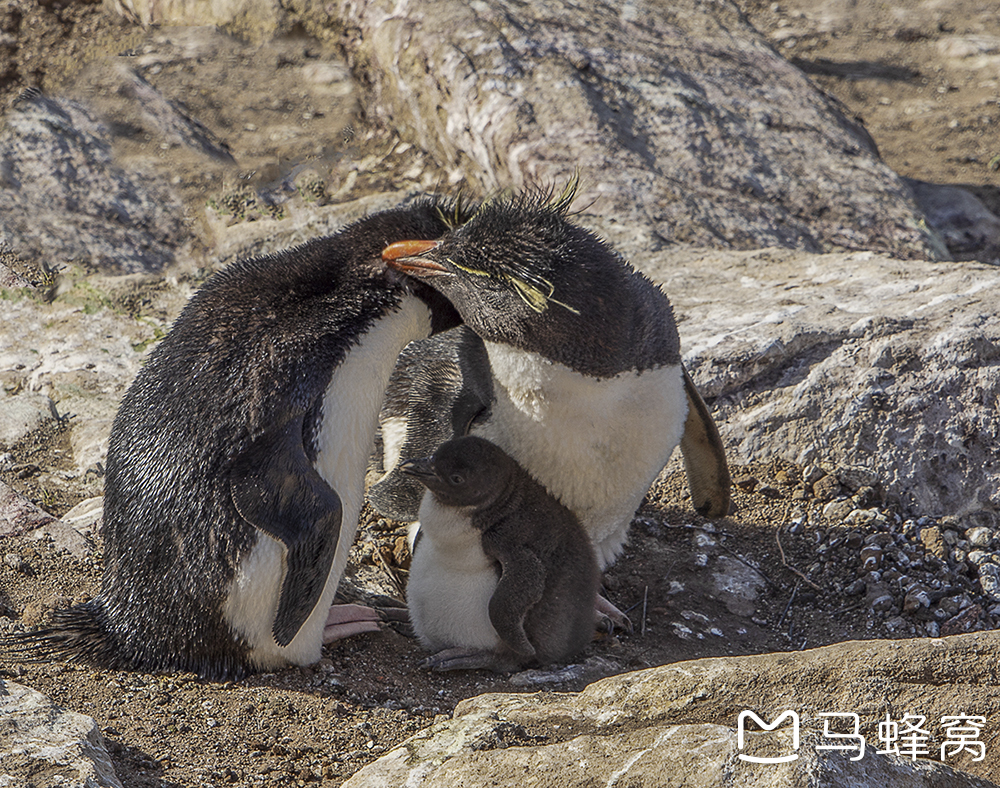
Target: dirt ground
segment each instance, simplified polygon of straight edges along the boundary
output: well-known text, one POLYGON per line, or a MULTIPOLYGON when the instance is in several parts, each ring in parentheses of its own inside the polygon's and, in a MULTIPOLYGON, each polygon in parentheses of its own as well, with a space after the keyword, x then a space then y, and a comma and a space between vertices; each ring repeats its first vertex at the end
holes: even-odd
MULTIPOLYGON (((461 699, 485 692, 576 690, 604 675, 692 658, 800 649, 851 639, 925 636, 995 627, 996 620, 976 581, 972 564, 953 558, 964 537, 957 524, 894 511, 880 496, 877 482, 778 463, 734 470, 736 514, 713 523, 699 518, 688 506, 682 472, 674 468, 655 486, 634 525, 624 554, 605 580, 608 597, 629 613, 636 631, 593 642, 574 668, 540 674, 430 673, 418 667, 423 654, 415 641, 391 628, 328 647, 320 664, 218 684, 181 674, 145 675, 59 664, 20 666, 1 662, 2 675, 41 691, 63 706, 97 718, 124 786, 337 786, 351 774, 454 707, 461 699), (846 493, 850 503, 831 513, 827 504, 846 493)), ((953 0, 944 14, 924 5, 902 20, 874 0, 823 4, 746 0, 745 9, 754 25, 867 125, 888 164, 904 175, 931 182, 966 185, 1000 212, 1000 65, 977 67, 942 54, 941 40, 957 35, 993 36, 1000 48, 1000 19, 987 1, 953 0)), ((96 46, 129 47, 130 27, 103 17, 98 4, 37 3, 27 15, 0 8, 0 100, 4 105, 28 85, 43 86, 96 46)), ((58 554, 49 542, 20 537, 0 540, 0 631, 40 622, 48 609, 92 596, 100 580, 100 544, 84 559, 58 554)), ((86 494, 51 482, 67 461, 67 423, 32 434, 15 446, 0 446, 0 479, 58 517, 86 494)), ((397 548, 401 530, 371 515, 364 524, 351 566, 351 587, 399 595, 388 572, 405 582, 405 555, 397 548)))

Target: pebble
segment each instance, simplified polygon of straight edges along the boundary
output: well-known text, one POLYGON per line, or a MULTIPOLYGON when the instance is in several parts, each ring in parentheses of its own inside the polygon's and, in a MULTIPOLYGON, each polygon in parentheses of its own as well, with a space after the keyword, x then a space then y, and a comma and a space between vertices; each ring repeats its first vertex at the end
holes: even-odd
POLYGON ((876 520, 879 515, 878 511, 873 509, 855 509, 848 514, 844 521, 845 524, 857 527, 867 527, 872 525, 876 520))
POLYGON ((915 589, 909 591, 904 598, 903 607, 904 612, 913 612, 921 608, 929 608, 931 603, 929 596, 925 590, 921 589, 915 589))
POLYGON ((872 488, 879 481, 875 472, 860 466, 846 466, 836 469, 836 476, 843 485, 853 492, 855 492, 865 487, 872 488))
POLYGON ((827 475, 822 469, 814 465, 810 465, 803 469, 803 481, 807 484, 814 484, 825 476, 827 475))
POLYGON ((30 567, 26 561, 19 555, 15 553, 7 553, 4 557, 4 564, 12 569, 26 574, 30 572, 30 567))
POLYGON ((926 527, 920 529, 919 534, 920 540, 931 553, 942 560, 946 558, 947 553, 940 529, 935 525, 926 527))
POLYGON ((984 527, 975 527, 970 529, 966 532, 966 536, 970 544, 975 547, 988 548, 993 540, 993 533, 991 529, 984 527))
POLYGON ((865 547, 861 550, 860 555, 861 564, 864 571, 873 571, 880 568, 882 560, 882 550, 878 546, 873 545, 865 547))
POLYGON ((832 522, 842 522, 854 508, 854 503, 847 499, 829 502, 823 509, 823 515, 826 520, 832 522))
POLYGON ((834 475, 828 475, 820 478, 813 483, 813 495, 820 500, 829 500, 834 498, 840 494, 841 484, 834 475))
POLYGON ((985 594, 994 602, 1000 601, 1000 567, 995 563, 983 563, 979 565, 979 582, 985 594))

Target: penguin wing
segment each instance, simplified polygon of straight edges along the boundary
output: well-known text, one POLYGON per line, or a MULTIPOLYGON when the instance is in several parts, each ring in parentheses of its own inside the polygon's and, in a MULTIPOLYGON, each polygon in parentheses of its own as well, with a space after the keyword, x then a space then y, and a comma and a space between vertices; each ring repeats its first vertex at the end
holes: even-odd
POLYGON ((687 371, 682 365, 683 380, 688 404, 688 413, 681 442, 681 449, 694 507, 701 515, 708 517, 723 517, 729 513, 731 500, 730 493, 731 481, 721 437, 708 409, 687 371))
POLYGON ((380 453, 383 476, 368 489, 368 500, 375 509, 387 517, 406 522, 416 521, 425 488, 416 478, 400 473, 398 460, 431 456, 445 441, 468 434, 473 424, 488 419, 493 399, 492 377, 485 345, 477 335, 465 326, 461 326, 409 344, 401 354, 387 388, 380 418, 380 453))
POLYGON ((546 572, 542 561, 530 550, 520 549, 493 556, 500 561, 502 569, 501 576, 488 605, 490 621, 503 642, 517 654, 527 657, 535 657, 536 649, 528 638, 524 628, 524 621, 530 609, 540 601, 544 593, 546 572))
POLYGON ((258 438, 239 456, 231 473, 232 498, 239 514, 248 522, 286 546, 285 573, 272 633, 277 644, 284 647, 291 642, 319 601, 328 577, 340 535, 342 515, 341 501, 338 495, 320 476, 306 457, 302 437, 302 418, 298 417, 282 427, 266 433, 258 438))

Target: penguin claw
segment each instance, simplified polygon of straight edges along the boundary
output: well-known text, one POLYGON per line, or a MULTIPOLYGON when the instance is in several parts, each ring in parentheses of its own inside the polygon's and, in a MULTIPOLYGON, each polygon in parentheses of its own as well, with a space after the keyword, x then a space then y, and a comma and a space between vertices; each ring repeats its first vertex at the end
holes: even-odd
POLYGON ((619 609, 602 595, 598 594, 595 601, 595 626, 599 634, 610 636, 617 629, 631 635, 634 630, 632 623, 626 614, 619 609))
POLYGON ((443 650, 421 661, 419 667, 440 672, 455 670, 467 670, 486 669, 498 672, 503 672, 513 669, 510 663, 504 660, 493 651, 470 648, 456 647, 443 650))
POLYGON ((404 607, 383 607, 375 608, 381 622, 387 623, 409 622, 409 613, 408 608, 404 607))
POLYGON ((372 608, 354 604, 332 605, 329 612, 323 635, 323 643, 327 644, 348 637, 366 632, 375 632, 380 631, 379 618, 378 613, 372 608))

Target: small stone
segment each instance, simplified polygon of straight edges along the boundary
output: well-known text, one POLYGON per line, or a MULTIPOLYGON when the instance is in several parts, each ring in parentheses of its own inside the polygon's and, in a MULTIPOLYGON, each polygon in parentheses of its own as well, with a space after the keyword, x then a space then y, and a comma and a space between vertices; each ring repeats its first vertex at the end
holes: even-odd
POLYGON ((972 563, 977 566, 990 562, 993 558, 993 554, 980 550, 974 550, 969 552, 968 556, 968 560, 972 563))
POLYGON ((787 469, 781 469, 776 472, 775 477, 776 481, 787 486, 792 486, 798 483, 798 474, 791 470, 787 469))
POLYGON ((879 613, 885 613, 895 609, 895 603, 891 594, 885 593, 872 600, 871 607, 874 612, 879 613))
POLYGON ((812 484, 814 496, 820 500, 831 500, 841 493, 841 484, 834 475, 825 475, 812 484))
POLYGON ((872 525, 876 520, 880 514, 877 509, 856 509, 850 512, 844 520, 845 524, 857 527, 866 527, 872 525))
POLYGON ((940 637, 940 624, 935 621, 929 621, 925 623, 924 628, 926 632, 929 637, 940 637))
POLYGON ((758 484, 758 480, 754 477, 749 475, 745 475, 737 477, 733 481, 733 483, 742 490, 746 492, 752 492, 758 484))
POLYGON ((822 469, 814 465, 809 465, 803 471, 803 481, 807 484, 813 485, 827 474, 822 469))
POLYGON ((919 533, 920 539, 929 552, 942 560, 946 559, 947 553, 940 529, 936 526, 929 526, 920 529, 919 533))
POLYGON ((863 548, 860 553, 860 558, 863 571, 872 571, 877 570, 881 566, 883 553, 881 548, 873 545, 863 548))
POLYGON ((854 509, 854 503, 849 500, 839 500, 828 503, 823 510, 823 516, 828 522, 841 523, 854 509))
POLYGON ((19 555, 15 553, 7 553, 4 557, 4 564, 14 570, 26 574, 30 572, 30 567, 24 559, 19 555))
POLYGON ((877 481, 877 477, 874 472, 866 468, 859 466, 849 466, 836 469, 836 475, 841 484, 842 484, 854 493, 864 487, 874 487, 877 481))
POLYGON ((966 533, 966 537, 973 547, 989 548, 993 538, 993 533, 991 529, 982 526, 969 529, 966 533))
POLYGON ((941 626, 941 634, 944 636, 959 634, 970 631, 979 620, 982 610, 978 605, 971 605, 959 614, 951 618, 941 626))
POLYGON ((845 589, 845 594, 851 596, 856 596, 864 592, 866 585, 864 579, 858 578, 849 584, 845 589))
POLYGON ((1000 566, 994 563, 984 563, 979 565, 979 581, 984 593, 994 602, 1000 601, 1000 566))
POLYGON ((915 589, 908 592, 904 598, 903 607, 903 612, 911 613, 921 608, 925 608, 930 606, 930 598, 926 591, 922 589, 915 589))

